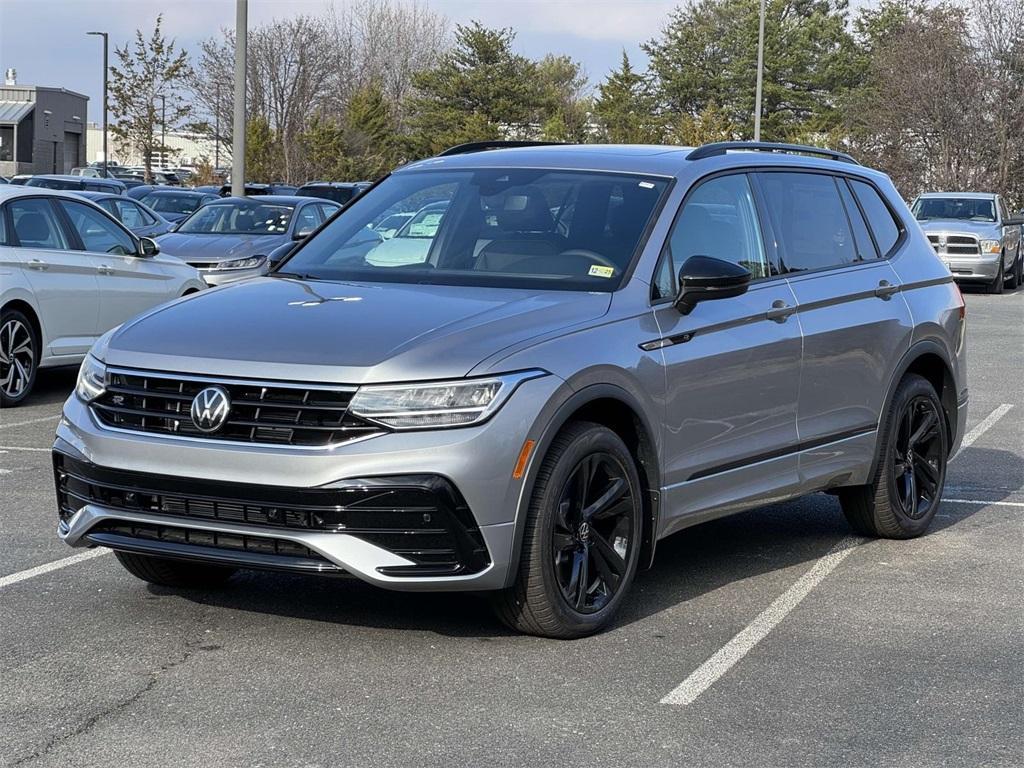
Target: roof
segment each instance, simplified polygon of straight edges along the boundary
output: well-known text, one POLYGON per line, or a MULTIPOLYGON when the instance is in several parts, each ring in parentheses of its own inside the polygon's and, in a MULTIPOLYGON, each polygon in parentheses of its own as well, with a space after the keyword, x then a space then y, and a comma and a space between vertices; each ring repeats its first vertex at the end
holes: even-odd
POLYGON ((455 155, 433 157, 413 162, 395 172, 399 173, 412 170, 498 168, 534 168, 612 172, 669 177, 677 177, 694 168, 720 169, 759 166, 841 169, 847 173, 875 176, 880 174, 870 168, 826 158, 785 152, 746 151, 738 147, 733 151, 692 160, 686 157, 693 151, 693 147, 660 145, 558 144, 495 149, 455 155))
POLYGON ((79 190, 56 190, 40 187, 6 184, 8 185, 0 185, 0 201, 17 197, 30 196, 53 196, 75 200, 81 200, 82 196, 79 190))
POLYGON ((194 189, 180 188, 171 188, 160 186, 153 186, 153 188, 147 192, 146 196, 157 195, 187 195, 204 196, 217 195, 213 192, 198 191, 194 189))
POLYGON ((34 109, 35 105, 34 101, 6 101, 0 101, 0 123, 18 123, 34 109))
POLYGON ((992 199, 996 197, 996 193, 986 192, 961 192, 952 191, 948 192, 929 192, 919 195, 920 198, 939 198, 952 197, 968 199, 992 199))
POLYGON ((229 196, 223 197, 216 201, 209 203, 209 205, 215 205, 220 202, 233 201, 233 202, 244 201, 260 204, 266 203, 273 204, 286 204, 297 205, 301 203, 316 202, 330 202, 318 198, 290 195, 252 195, 254 196, 239 197, 229 196))

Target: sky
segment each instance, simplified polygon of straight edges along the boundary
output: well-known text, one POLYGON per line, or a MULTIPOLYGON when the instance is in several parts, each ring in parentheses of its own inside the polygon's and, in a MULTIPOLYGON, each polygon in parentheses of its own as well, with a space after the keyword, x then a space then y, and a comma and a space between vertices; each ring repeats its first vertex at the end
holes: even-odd
MULTIPOLYGON (((15 67, 21 84, 63 87, 90 96, 90 123, 98 119, 102 88, 101 38, 85 36, 87 31, 109 31, 112 59, 114 47, 129 40, 137 28, 149 35, 158 13, 163 12, 165 31, 187 50, 195 50, 198 42, 234 25, 235 0, 0 0, 0 71, 15 67)), ((645 61, 639 44, 658 35, 673 8, 682 0, 420 0, 455 24, 476 20, 490 27, 511 27, 517 32, 516 47, 520 53, 535 58, 550 52, 569 55, 583 64, 592 84, 599 82, 618 65, 623 48, 641 67, 645 61)), ((249 27, 288 16, 322 13, 333 3, 340 8, 351 0, 249 0, 249 27)))

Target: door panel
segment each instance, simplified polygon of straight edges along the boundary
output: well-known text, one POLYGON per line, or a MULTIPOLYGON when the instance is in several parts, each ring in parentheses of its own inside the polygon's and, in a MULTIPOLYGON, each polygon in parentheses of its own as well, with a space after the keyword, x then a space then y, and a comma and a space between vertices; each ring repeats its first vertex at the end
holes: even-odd
POLYGON ((108 215, 85 204, 71 201, 61 201, 60 204, 85 249, 83 253, 89 260, 97 276, 101 300, 98 318, 98 328, 101 333, 164 301, 174 298, 179 281, 160 264, 151 259, 134 255, 135 241, 108 215))
POLYGON ((40 312, 45 338, 44 354, 56 356, 85 354, 98 335, 99 290, 94 267, 83 253, 69 249, 68 240, 50 200, 45 198, 24 198, 10 201, 4 211, 12 238, 20 246, 13 250, 24 267, 24 273, 34 293, 40 312))
POLYGON ((796 452, 798 440, 796 416, 801 360, 801 334, 797 318, 769 320, 766 313, 775 306, 795 306, 795 299, 785 280, 774 280, 752 286, 744 296, 700 303, 690 315, 682 316, 672 306, 657 310, 656 316, 663 335, 679 341, 663 349, 666 378, 666 405, 663 478, 667 488, 665 521, 669 529, 675 526, 674 518, 704 512, 716 507, 793 488, 798 482, 796 452), (763 462, 773 462, 767 476, 763 462))

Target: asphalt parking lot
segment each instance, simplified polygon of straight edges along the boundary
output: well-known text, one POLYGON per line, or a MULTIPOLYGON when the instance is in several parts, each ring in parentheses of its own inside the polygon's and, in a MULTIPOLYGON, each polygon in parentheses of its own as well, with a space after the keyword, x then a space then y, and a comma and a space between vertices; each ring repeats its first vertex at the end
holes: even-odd
POLYGON ((478 596, 388 593, 352 581, 247 572, 220 590, 177 594, 133 579, 103 550, 70 550, 57 540, 49 448, 62 402, 73 386, 74 371, 46 372, 28 405, 0 414, 0 766, 411 766, 641 766, 1018 766, 1024 763, 1024 376, 1024 289, 1001 296, 968 293, 971 401, 967 445, 950 466, 943 506, 929 534, 909 542, 852 539, 833 497, 819 495, 699 526, 662 542, 654 569, 641 575, 622 618, 609 632, 585 640, 560 642, 513 635, 496 622, 478 596))

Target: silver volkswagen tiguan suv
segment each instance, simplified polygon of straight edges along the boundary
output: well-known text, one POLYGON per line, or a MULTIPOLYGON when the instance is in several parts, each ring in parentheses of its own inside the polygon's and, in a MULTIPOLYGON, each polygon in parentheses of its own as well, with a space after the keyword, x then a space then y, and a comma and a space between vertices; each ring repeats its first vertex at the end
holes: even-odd
POLYGON ((246 568, 351 576, 388 589, 488 591, 502 620, 519 631, 566 639, 595 632, 613 620, 638 569, 650 565, 658 540, 701 521, 817 491, 834 493, 857 533, 898 539, 926 531, 939 505, 948 460, 960 442, 966 416, 964 303, 957 287, 888 179, 837 152, 784 145, 726 143, 699 147, 466 145, 395 171, 318 229, 270 275, 200 293, 148 312, 100 338, 84 364, 53 444, 60 536, 71 546, 110 546, 126 569, 146 581, 178 587, 211 586, 246 568), (398 212, 414 215, 407 242, 398 250, 373 227, 398 212))

